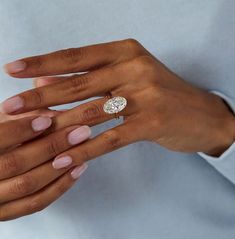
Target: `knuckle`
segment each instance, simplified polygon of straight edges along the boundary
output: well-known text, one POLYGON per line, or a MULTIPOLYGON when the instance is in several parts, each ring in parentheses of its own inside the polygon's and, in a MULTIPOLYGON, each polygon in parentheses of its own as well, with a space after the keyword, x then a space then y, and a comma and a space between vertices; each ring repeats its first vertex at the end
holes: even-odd
POLYGON ((165 94, 162 89, 162 88, 159 84, 155 83, 149 83, 147 87, 140 92, 136 92, 134 95, 135 100, 136 99, 142 97, 146 98, 145 99, 145 102, 150 104, 154 104, 154 106, 156 110, 165 107, 165 102, 164 104, 165 98, 165 94))
POLYGON ((155 84, 151 84, 146 90, 147 92, 145 93, 147 93, 155 98, 156 96, 158 99, 161 93, 161 88, 156 82, 155 84))
POLYGON ((39 198, 35 198, 31 200, 30 201, 28 204, 28 212, 31 213, 39 212, 41 211, 46 207, 42 201, 42 200, 39 199, 39 198))
POLYGON ((52 139, 47 143, 46 148, 47 146, 46 150, 47 154, 51 156, 53 156, 58 155, 61 151, 61 143, 59 142, 64 142, 60 139, 52 139))
POLYGON ((126 46, 128 48, 131 50, 136 50, 141 47, 141 45, 137 40, 132 38, 128 38, 128 39, 123 40, 123 42, 126 46))
POLYGON ((34 66, 35 67, 39 70, 43 67, 43 62, 44 62, 42 58, 40 57, 35 57, 32 62, 32 63, 34 66))
POLYGON ((122 41, 122 43, 124 47, 125 52, 128 52, 130 56, 137 57, 135 56, 146 55, 147 53, 147 52, 143 46, 136 40, 132 38, 128 38, 130 39, 126 39, 122 41))
POLYGON ((34 180, 30 177, 25 175, 14 180, 13 187, 12 185, 11 192, 12 192, 18 195, 27 195, 34 192, 36 187, 34 180))
POLYGON ((152 57, 145 55, 147 56, 143 56, 135 58, 132 62, 132 63, 136 70, 138 74, 144 75, 148 74, 148 75, 152 73, 152 72, 156 70, 155 69, 152 57))
POLYGON ((84 75, 82 76, 75 76, 71 77, 70 82, 70 88, 72 92, 70 93, 75 94, 76 94, 81 91, 82 91, 87 88, 89 80, 88 76, 84 75))
POLYGON ((0 165, 0 169, 1 175, 4 174, 6 174, 10 176, 19 174, 21 171, 21 165, 19 164, 15 153, 8 153, 2 156, 1 155, 0 165))
POLYGON ((29 96, 30 101, 32 101, 35 105, 39 106, 43 104, 43 97, 44 99, 43 95, 43 92, 40 90, 36 88, 37 89, 32 90, 30 94, 30 98, 29 96))
POLYGON ((91 160, 89 159, 93 159, 92 158, 91 154, 90 154, 88 149, 84 148, 78 153, 80 154, 79 159, 76 163, 80 165, 81 164, 85 162, 91 160))
POLYGON ((82 120, 81 118, 82 122, 91 122, 89 121, 94 120, 100 118, 102 114, 102 109, 103 111, 102 107, 96 104, 92 104, 92 102, 87 108, 83 109, 82 113, 81 114, 82 120))
POLYGON ((116 130, 112 129, 113 130, 110 130, 104 133, 104 139, 106 146, 107 150, 113 150, 117 149, 122 146, 122 139, 119 135, 119 134, 116 130))
POLYGON ((75 64, 83 58, 84 52, 84 48, 68 48, 70 49, 65 49, 61 51, 61 57, 66 59, 65 60, 70 64, 75 64))
POLYGON ((56 194, 57 195, 61 195, 65 193, 68 189, 69 187, 68 183, 64 182, 65 183, 59 183, 58 186, 57 184, 55 188, 56 194))

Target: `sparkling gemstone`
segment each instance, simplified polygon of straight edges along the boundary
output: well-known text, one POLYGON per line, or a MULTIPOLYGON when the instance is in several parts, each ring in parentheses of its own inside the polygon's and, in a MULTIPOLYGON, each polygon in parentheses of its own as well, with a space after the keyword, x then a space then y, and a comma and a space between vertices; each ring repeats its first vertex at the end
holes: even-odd
POLYGON ((127 100, 123 97, 117 96, 119 97, 115 97, 110 99, 105 103, 103 108, 106 113, 111 114, 117 113, 121 111, 125 108, 127 104, 127 100))

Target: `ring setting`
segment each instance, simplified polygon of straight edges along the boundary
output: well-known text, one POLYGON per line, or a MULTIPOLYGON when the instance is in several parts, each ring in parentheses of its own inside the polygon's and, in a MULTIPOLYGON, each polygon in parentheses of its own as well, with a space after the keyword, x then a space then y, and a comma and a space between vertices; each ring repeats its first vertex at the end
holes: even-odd
POLYGON ((114 97, 106 101, 103 107, 104 112, 110 114, 116 114, 120 112, 124 109, 125 109, 127 105, 127 101, 124 97, 118 96, 116 97, 114 97))

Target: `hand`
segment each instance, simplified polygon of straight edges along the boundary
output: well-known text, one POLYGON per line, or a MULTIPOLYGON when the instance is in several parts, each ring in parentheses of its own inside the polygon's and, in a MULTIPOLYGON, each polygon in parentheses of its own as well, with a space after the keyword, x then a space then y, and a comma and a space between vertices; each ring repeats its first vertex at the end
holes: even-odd
POLYGON ((87 139, 90 134, 90 129, 86 126, 80 127, 76 126, 68 127, 45 137, 41 137, 44 132, 49 129, 52 123, 51 118, 44 115, 51 115, 56 113, 44 110, 42 111, 32 112, 22 115, 10 117, 3 114, 0 115, 0 197, 0 220, 3 221, 12 219, 33 213, 43 209, 62 195, 65 191, 69 189, 85 170, 87 166, 86 164, 76 168, 72 167, 68 167, 61 170, 55 171, 52 166, 50 160, 59 154, 65 151, 87 139))
POLYGON ((96 96, 101 96, 101 98, 93 100, 56 117, 54 126, 57 130, 69 125, 80 124, 87 124, 91 126, 111 119, 116 116, 104 113, 103 104, 107 100, 104 96, 109 95, 126 97, 128 105, 119 115, 124 116, 124 123, 103 133, 81 145, 65 152, 56 158, 54 165, 58 164, 68 157, 73 161, 73 165, 77 165, 103 154, 140 140, 153 141, 169 149, 184 152, 203 152, 213 155, 219 155, 233 143, 235 134, 234 116, 221 98, 189 84, 172 72, 145 49, 136 41, 132 39, 90 46, 74 49, 68 49, 44 55, 26 58, 6 65, 5 69, 11 76, 20 78, 37 77, 45 77, 38 82, 50 82, 49 76, 53 76, 53 83, 20 94, 6 101, 2 105, 4 112, 11 114, 15 114, 55 105, 84 100, 96 96), (58 75, 79 72, 78 74, 63 76, 58 75))

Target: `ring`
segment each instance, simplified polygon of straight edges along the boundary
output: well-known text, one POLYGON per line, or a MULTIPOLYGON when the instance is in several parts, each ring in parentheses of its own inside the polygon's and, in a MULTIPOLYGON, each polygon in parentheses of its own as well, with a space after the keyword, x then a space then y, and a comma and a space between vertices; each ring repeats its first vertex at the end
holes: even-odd
POLYGON ((127 101, 124 97, 118 96, 116 97, 114 97, 105 102, 103 108, 104 112, 110 114, 116 114, 120 112, 124 109, 125 109, 127 105, 127 101))

